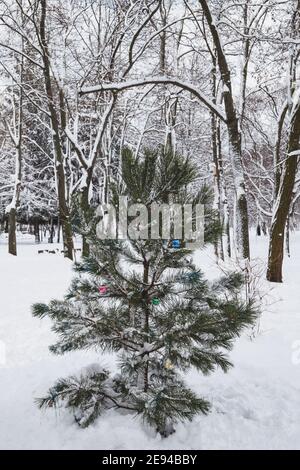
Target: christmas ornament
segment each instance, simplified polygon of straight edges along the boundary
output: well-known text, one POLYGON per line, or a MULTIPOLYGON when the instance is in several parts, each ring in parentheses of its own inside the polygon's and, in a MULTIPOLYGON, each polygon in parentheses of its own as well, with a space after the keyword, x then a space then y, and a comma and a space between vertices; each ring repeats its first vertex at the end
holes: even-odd
POLYGON ((170 359, 167 359, 165 363, 165 368, 169 370, 172 370, 174 367, 170 359))
POLYGON ((100 295, 106 295, 108 293, 108 289, 107 286, 101 286, 100 285, 99 290, 100 295))
POLYGON ((152 304, 156 306, 160 304, 160 300, 157 298, 153 298, 152 300, 152 304))
POLYGON ((181 244, 180 240, 173 240, 172 243, 172 248, 178 249, 179 247, 180 249, 181 244))

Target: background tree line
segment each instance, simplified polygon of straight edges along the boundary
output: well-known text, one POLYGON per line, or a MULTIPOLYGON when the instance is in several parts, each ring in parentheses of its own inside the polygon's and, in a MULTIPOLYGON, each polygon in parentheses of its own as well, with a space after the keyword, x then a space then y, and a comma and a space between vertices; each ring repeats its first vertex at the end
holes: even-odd
MULTIPOLYGON (((47 226, 47 237, 51 242, 61 226, 65 255, 73 259, 72 215, 77 204, 87 215, 89 207, 110 200, 112 183, 118 180, 122 165, 122 149, 128 145, 138 156, 142 147, 163 145, 193 159, 199 170, 199 185, 206 182, 213 186, 215 203, 225 233, 215 245, 216 255, 222 259, 229 257, 252 258, 248 232, 253 226, 259 235, 269 235, 268 280, 281 283, 285 245, 289 254, 289 232, 297 228, 299 220, 300 179, 298 171, 300 126, 299 59, 300 44, 299 31, 300 0, 208 0, 65 0, 0 0, 0 213, 2 228, 8 232, 8 249, 11 254, 17 255, 16 224, 31 224, 38 240, 40 235, 38 224, 47 226)), ((88 244, 83 240, 83 252, 88 253, 88 244)))

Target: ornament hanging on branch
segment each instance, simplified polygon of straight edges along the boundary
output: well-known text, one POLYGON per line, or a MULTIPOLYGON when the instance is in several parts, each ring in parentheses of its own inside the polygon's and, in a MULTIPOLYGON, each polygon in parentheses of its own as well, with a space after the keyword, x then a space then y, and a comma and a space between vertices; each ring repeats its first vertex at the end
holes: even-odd
MULTIPOLYGON (((50 317, 58 334, 57 342, 51 347, 51 351, 57 354, 100 346, 101 350, 117 353, 120 365, 116 374, 105 369, 99 364, 83 369, 78 376, 72 376, 57 381, 46 396, 38 401, 40 407, 63 406, 72 410, 76 422, 82 427, 89 426, 108 409, 121 409, 141 415, 142 420, 154 428, 165 438, 174 431, 174 424, 183 421, 189 421, 199 413, 208 414, 210 404, 186 385, 181 377, 192 367, 205 374, 220 366, 226 373, 231 364, 224 352, 231 349, 233 339, 239 336, 243 329, 254 322, 258 313, 252 301, 244 302, 244 276, 235 273, 214 281, 207 281, 193 262, 194 249, 186 249, 185 239, 127 239, 126 244, 120 241, 99 239, 92 223, 89 233, 90 256, 82 260, 76 268, 78 275, 72 284, 67 296, 63 300, 34 304, 33 315, 39 318, 50 317)), ((169 199, 170 194, 187 194, 193 202, 201 199, 191 191, 199 173, 190 162, 177 154, 145 150, 143 159, 136 159, 130 149, 122 151, 122 174, 129 203, 149 201, 156 195, 155 204, 160 205, 169 199)), ((206 203, 207 230, 211 231, 212 241, 219 240, 222 231, 214 223, 214 211, 211 200, 211 208, 206 203)))
POLYGON ((100 286, 99 288, 99 292, 101 296, 106 296, 108 293, 108 287, 106 286, 100 286))
POLYGON ((172 248, 177 249, 181 248, 181 241, 179 240, 173 240, 172 243, 172 248))
POLYGON ((167 359, 165 363, 165 368, 168 370, 173 370, 174 368, 174 367, 170 359, 167 359))

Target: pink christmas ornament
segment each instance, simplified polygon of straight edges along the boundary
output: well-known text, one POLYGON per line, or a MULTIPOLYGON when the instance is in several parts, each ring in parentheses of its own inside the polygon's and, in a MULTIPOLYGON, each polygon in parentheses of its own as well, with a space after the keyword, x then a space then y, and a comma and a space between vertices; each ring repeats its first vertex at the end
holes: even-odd
POLYGON ((108 288, 105 286, 101 286, 100 285, 99 290, 100 295, 106 295, 108 291, 108 288))

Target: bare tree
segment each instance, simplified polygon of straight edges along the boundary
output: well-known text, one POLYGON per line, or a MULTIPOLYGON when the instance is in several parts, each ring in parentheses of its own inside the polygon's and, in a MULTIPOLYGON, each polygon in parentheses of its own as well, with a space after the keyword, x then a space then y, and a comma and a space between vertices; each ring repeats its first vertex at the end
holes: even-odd
MULTIPOLYGON (((290 67, 290 95, 288 96, 289 112, 284 109, 279 122, 279 133, 282 121, 287 113, 289 116, 289 131, 286 157, 282 163, 283 167, 280 183, 276 200, 274 205, 272 223, 270 233, 269 258, 268 263, 267 279, 272 282, 282 282, 283 278, 282 267, 283 269, 284 249, 285 233, 292 201, 298 163, 300 132, 300 88, 295 89, 296 77, 296 66, 300 51, 295 48, 291 56, 290 67)), ((299 38, 300 18, 300 1, 298 0, 296 8, 292 20, 292 38, 299 38)), ((276 147, 276 153, 278 148, 278 143, 276 147)))
MULTIPOLYGON (((15 102, 16 98, 13 93, 11 97, 12 113, 11 121, 5 119, 5 126, 11 139, 12 144, 15 149, 15 172, 13 193, 11 202, 6 208, 6 212, 8 215, 8 249, 9 253, 15 256, 17 255, 16 226, 16 217, 17 209, 19 204, 22 180, 22 139, 23 117, 23 95, 22 90, 19 90, 18 103, 15 102)), ((23 59, 21 59, 21 72, 20 76, 22 77, 23 73, 23 59)))

